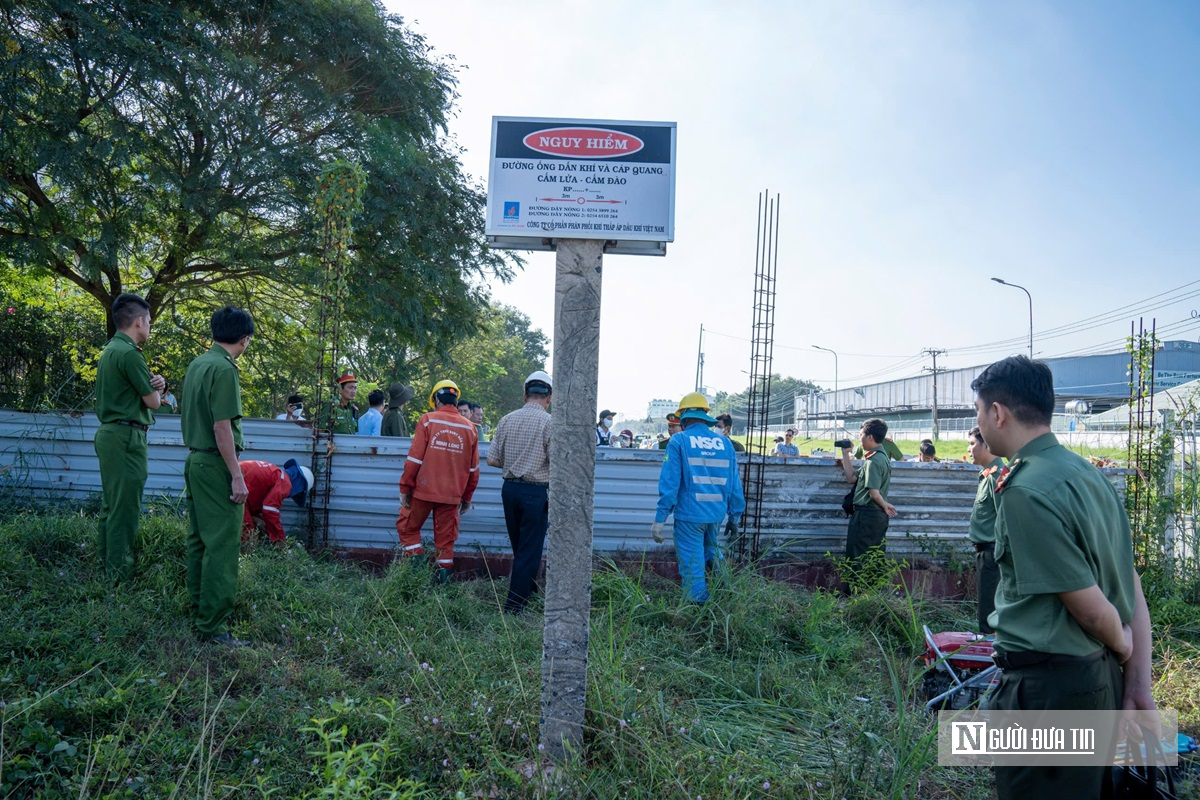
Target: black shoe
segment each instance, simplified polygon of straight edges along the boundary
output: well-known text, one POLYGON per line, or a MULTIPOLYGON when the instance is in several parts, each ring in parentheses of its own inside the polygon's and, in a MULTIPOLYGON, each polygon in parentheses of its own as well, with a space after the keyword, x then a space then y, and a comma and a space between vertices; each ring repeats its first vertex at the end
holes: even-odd
POLYGON ((228 632, 220 634, 207 639, 207 643, 221 645, 232 648, 249 647, 253 646, 252 641, 238 639, 228 632))

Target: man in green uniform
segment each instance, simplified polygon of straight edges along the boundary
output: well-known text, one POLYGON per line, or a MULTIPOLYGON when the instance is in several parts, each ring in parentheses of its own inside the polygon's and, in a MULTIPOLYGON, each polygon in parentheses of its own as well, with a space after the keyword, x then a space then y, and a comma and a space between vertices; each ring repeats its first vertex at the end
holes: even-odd
MULTIPOLYGON (((1130 527, 1120 498, 1110 482, 1088 462, 1060 445, 1049 429, 1055 400, 1052 374, 1046 363, 1015 355, 990 365, 973 381, 979 429, 993 454, 1010 459, 995 487, 999 505, 995 526, 995 559, 1001 575, 990 622, 995 631, 996 662, 1004 670, 998 687, 988 698, 988 708, 1007 711, 1155 709, 1150 689, 1151 622, 1133 561, 1130 527)), ((995 767, 998 798, 1098 798, 1110 785, 1110 766, 1057 767, 995 767)))
POLYGON ((995 486, 1004 463, 1003 459, 992 454, 977 425, 968 434, 968 453, 972 463, 981 467, 976 497, 971 513, 968 537, 976 550, 977 616, 978 628, 981 633, 989 634, 994 632, 987 619, 995 607, 995 594, 999 579, 999 573, 994 559, 995 523, 997 512, 997 500, 995 496, 995 486))
POLYGON ((887 423, 880 419, 876 418, 863 422, 860 428, 860 444, 864 452, 863 464, 856 470, 852 467, 850 446, 842 448, 841 468, 847 482, 854 484, 854 512, 849 521, 845 557, 850 560, 852 569, 856 569, 867 552, 874 547, 885 548, 889 519, 896 516, 897 510, 888 500, 891 470, 889 459, 882 447, 887 431, 887 423))
POLYGON ((384 416, 381 428, 381 435, 386 436, 405 437, 409 436, 407 423, 403 414, 404 405, 415 396, 414 388, 400 382, 393 382, 388 389, 388 408, 384 416))
POLYGON ((353 401, 357 388, 357 378, 352 374, 344 374, 337 381, 339 395, 337 399, 327 401, 321 405, 316 419, 319 426, 336 434, 356 434, 359 409, 353 401))
MULTIPOLYGON (((905 457, 903 453, 891 438, 885 437, 881 445, 882 449, 891 460, 898 461, 904 461, 905 457)), ((859 445, 854 454, 854 459, 862 458, 863 450, 859 445)))
POLYGON ((135 544, 139 525, 143 490, 147 479, 147 430, 154 421, 152 410, 159 408, 165 383, 162 375, 150 375, 141 347, 148 341, 150 330, 150 307, 140 296, 122 293, 114 300, 111 311, 117 332, 105 347, 98 361, 96 384, 96 412, 100 425, 94 438, 94 448, 98 458, 103 495, 98 524, 98 551, 107 579, 113 583, 131 578, 134 564, 135 544))
POLYGON ((680 419, 678 414, 674 412, 669 412, 665 418, 667 422, 667 438, 660 440, 657 444, 657 449, 666 450, 669 444, 670 438, 679 433, 682 429, 680 419))
POLYGON ((248 312, 228 305, 215 312, 210 320, 213 343, 209 351, 192 361, 185 378, 181 425, 184 441, 190 451, 184 466, 189 528, 187 539, 187 583, 191 612, 198 634, 208 641, 229 646, 245 646, 250 643, 232 637, 226 625, 234 609, 243 509, 248 493, 238 459, 243 443, 240 422, 242 415, 239 375, 235 360, 245 351, 255 327, 248 312))

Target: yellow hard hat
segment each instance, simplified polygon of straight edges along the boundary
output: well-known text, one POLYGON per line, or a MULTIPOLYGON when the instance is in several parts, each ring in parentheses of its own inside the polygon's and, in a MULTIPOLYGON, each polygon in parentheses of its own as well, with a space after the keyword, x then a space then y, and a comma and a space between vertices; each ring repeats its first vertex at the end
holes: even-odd
POLYGON ((706 412, 710 410, 709 400, 700 392, 693 392, 684 396, 680 402, 676 413, 681 415, 684 410, 689 409, 702 409, 706 412))
POLYGON ((461 396, 459 388, 456 383, 450 380, 442 380, 435 385, 430 393, 428 400, 430 408, 435 408, 435 395, 439 392, 445 389, 452 389, 457 398, 461 396))

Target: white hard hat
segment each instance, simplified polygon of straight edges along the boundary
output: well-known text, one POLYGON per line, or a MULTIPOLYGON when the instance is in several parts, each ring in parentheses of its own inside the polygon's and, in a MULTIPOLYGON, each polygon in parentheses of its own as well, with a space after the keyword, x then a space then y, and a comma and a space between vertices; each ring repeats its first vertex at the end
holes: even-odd
MULTIPOLYGON (((543 371, 539 370, 530 374, 524 381, 524 387, 527 393, 530 393, 531 383, 536 390, 539 384, 543 385, 548 390, 552 390, 552 380, 550 375, 543 371)), ((549 392, 544 392, 536 391, 532 393, 540 393, 544 394, 549 392)))
POLYGON ((299 469, 306 482, 306 492, 310 492, 315 489, 314 482, 314 477, 311 469, 303 465, 299 465, 299 469))

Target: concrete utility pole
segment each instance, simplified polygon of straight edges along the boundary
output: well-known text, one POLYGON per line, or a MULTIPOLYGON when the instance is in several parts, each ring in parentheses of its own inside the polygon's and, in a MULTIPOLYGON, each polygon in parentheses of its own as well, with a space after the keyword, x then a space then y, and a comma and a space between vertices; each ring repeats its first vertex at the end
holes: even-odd
POLYGON ((553 375, 555 379, 550 450, 552 469, 549 491, 549 530, 547 548, 540 740, 547 756, 560 763, 582 752, 586 698, 592 555, 595 436, 593 428, 597 404, 597 392, 603 240, 565 239, 557 242, 553 375))
POLYGON ((937 368, 937 359, 939 355, 944 355, 947 350, 941 349, 927 348, 921 352, 932 357, 933 363, 933 367, 924 367, 923 370, 932 373, 933 381, 932 418, 932 440, 937 441, 939 437, 938 408, 938 390, 937 379, 938 373, 946 370, 937 368))

